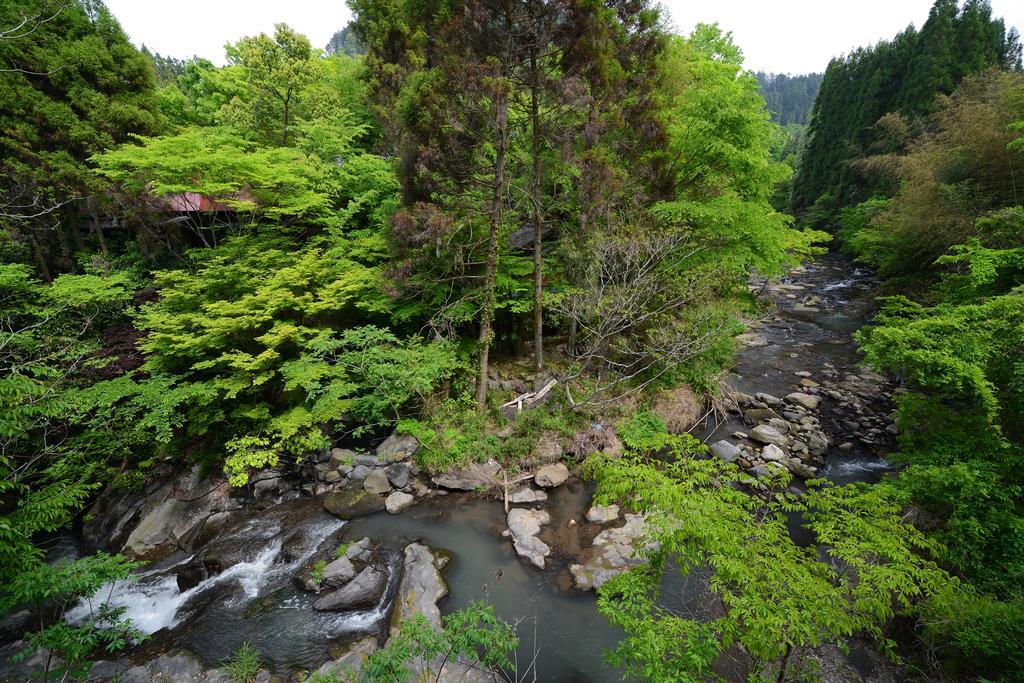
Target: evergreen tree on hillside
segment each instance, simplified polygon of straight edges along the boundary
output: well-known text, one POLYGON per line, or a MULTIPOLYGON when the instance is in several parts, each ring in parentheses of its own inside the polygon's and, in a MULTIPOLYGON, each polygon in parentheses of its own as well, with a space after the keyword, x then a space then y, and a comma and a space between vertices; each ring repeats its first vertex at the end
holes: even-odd
POLYGON ((772 114, 772 121, 782 126, 793 124, 807 124, 816 97, 821 85, 823 74, 817 73, 795 76, 762 72, 756 72, 756 76, 768 109, 772 114))
POLYGON ((840 209, 866 199, 880 189, 873 180, 861 176, 848 162, 871 152, 878 140, 875 125, 886 113, 899 112, 913 118, 929 114, 938 95, 950 95, 965 76, 993 66, 1013 67, 1019 64, 1020 46, 1016 30, 1007 31, 1003 20, 993 18, 988 0, 968 0, 961 9, 955 0, 937 0, 920 32, 911 27, 894 38, 870 48, 861 48, 829 64, 811 115, 809 138, 791 196, 791 208, 813 225, 824 226, 831 224, 840 209))
POLYGON ((154 71, 151 61, 131 44, 118 22, 101 2, 77 0, 59 5, 38 0, 0 0, 0 26, 15 27, 27 17, 30 21, 18 31, 4 33, 0 45, 0 152, 0 221, 6 240, 0 239, 0 247, 33 257, 39 274, 44 281, 77 268, 73 254, 84 246, 76 212, 95 194, 96 182, 86 163, 88 156, 127 141, 132 133, 153 134, 162 126, 157 106, 154 71))

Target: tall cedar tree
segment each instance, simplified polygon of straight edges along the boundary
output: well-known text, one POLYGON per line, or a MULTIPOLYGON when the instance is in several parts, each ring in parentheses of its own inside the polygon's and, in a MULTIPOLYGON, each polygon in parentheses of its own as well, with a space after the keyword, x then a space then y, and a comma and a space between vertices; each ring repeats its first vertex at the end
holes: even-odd
MULTIPOLYGON (((5 229, 14 252, 31 252, 40 276, 47 282, 62 271, 75 271, 74 251, 84 247, 78 219, 78 208, 93 204, 89 200, 100 188, 85 161, 91 155, 126 141, 131 133, 152 134, 159 130, 161 123, 157 108, 154 71, 149 59, 133 47, 118 23, 101 2, 48 3, 41 0, 1 0, 0 5, 0 27, 21 27, 3 34, 0 47, 0 155, 0 225, 5 229)), ((96 223, 97 238, 102 240, 101 226, 96 223)))
POLYGON ((1020 46, 1016 29, 1007 30, 1002 19, 994 18, 987 0, 970 0, 958 11, 956 0, 937 0, 920 32, 910 27, 890 41, 856 51, 829 64, 812 112, 807 145, 794 184, 790 207, 812 225, 826 227, 832 223, 840 208, 861 202, 882 188, 850 166, 849 161, 868 152, 877 141, 875 124, 887 113, 898 112, 911 117, 929 114, 938 95, 949 95, 966 75, 994 66, 1020 68, 1020 46))
POLYGON ((377 111, 400 158, 404 210, 397 214, 391 239, 400 261, 393 278, 406 292, 463 288, 466 293, 444 299, 438 307, 447 326, 476 320, 479 332, 480 372, 476 398, 481 407, 486 400, 488 359, 494 323, 495 281, 507 223, 520 219, 533 224, 533 312, 537 368, 543 364, 543 310, 542 233, 545 220, 543 186, 545 148, 558 144, 581 177, 576 222, 575 259, 597 216, 609 225, 613 203, 628 195, 633 204, 648 194, 658 165, 653 150, 664 133, 654 114, 654 57, 664 45, 658 14, 647 2, 598 3, 577 1, 499 0, 449 3, 427 11, 414 2, 389 6, 353 0, 356 33, 368 48, 367 63, 377 111), (508 114, 520 95, 527 102, 524 120, 529 121, 529 210, 518 216, 506 188, 512 177, 508 152, 518 131, 508 114), (584 103, 587 117, 544 129, 548 111, 570 96, 584 103), (473 215, 488 214, 486 249, 472 225, 473 215), (474 315, 466 315, 466 297, 475 299, 474 315), (432 282, 423 274, 432 269, 432 282))

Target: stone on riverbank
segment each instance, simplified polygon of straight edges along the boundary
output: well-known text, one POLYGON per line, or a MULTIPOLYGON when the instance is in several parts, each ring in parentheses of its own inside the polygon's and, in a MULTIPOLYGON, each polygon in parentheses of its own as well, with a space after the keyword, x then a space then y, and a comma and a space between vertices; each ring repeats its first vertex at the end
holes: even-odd
POLYGON ((387 473, 382 469, 374 469, 368 475, 364 481, 364 489, 368 492, 374 494, 388 494, 391 490, 391 485, 389 481, 387 473))
POLYGON ((515 504, 528 504, 545 502, 548 497, 546 492, 534 489, 528 486, 526 486, 513 491, 509 494, 509 502, 515 504))
POLYGON ((741 449, 727 440, 722 440, 710 446, 710 450, 711 454, 728 463, 735 463, 742 454, 741 449))
POLYGON ((784 445, 786 441, 785 437, 773 426, 761 424, 753 428, 750 433, 750 438, 756 441, 767 444, 772 444, 778 446, 784 445))
POLYGON ((816 410, 820 404, 821 400, 818 396, 815 396, 801 392, 794 392, 786 395, 786 400, 793 404, 801 406, 809 410, 816 410))
POLYGON ((373 636, 367 636, 349 645, 345 654, 324 664, 317 670, 317 674, 322 677, 340 676, 339 680, 348 680, 345 676, 357 677, 366 661, 378 648, 377 638, 373 636))
POLYGON ((418 441, 415 437, 408 435, 398 435, 397 433, 391 435, 377 447, 376 452, 377 457, 381 463, 389 464, 408 459, 415 455, 418 450, 420 445, 418 441))
POLYGON ((489 488, 497 483, 497 476, 501 468, 497 462, 491 460, 485 463, 475 463, 466 468, 447 473, 436 475, 432 478, 433 483, 439 487, 452 490, 473 491, 489 488))
POLYGON ((545 488, 553 488, 563 485, 568 478, 569 472, 565 464, 561 463, 556 463, 542 467, 535 473, 534 480, 538 486, 545 488))
POLYGON ((590 523, 604 524, 609 523, 619 518, 619 505, 610 505, 608 506, 594 506, 589 509, 586 514, 586 518, 590 523))
POLYGON ((411 474, 411 467, 406 463, 396 463, 386 467, 386 472, 389 482, 396 488, 404 488, 409 482, 411 474))

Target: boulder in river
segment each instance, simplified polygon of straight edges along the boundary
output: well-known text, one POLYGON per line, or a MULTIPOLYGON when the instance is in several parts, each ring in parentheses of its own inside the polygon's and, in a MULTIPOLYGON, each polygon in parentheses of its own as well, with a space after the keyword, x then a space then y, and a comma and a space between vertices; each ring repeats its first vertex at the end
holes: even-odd
POLYGON ((534 477, 536 484, 544 488, 552 488, 557 487, 565 483, 569 475, 569 471, 565 464, 561 463, 554 463, 556 464, 547 465, 537 470, 534 477))
POLYGON ((421 544, 414 543, 406 546, 404 552, 403 572, 392 609, 391 634, 397 634, 403 623, 418 614, 422 614, 433 627, 441 627, 441 617, 437 602, 449 592, 440 572, 446 561, 432 552, 430 548, 421 544))
POLYGON ((397 514, 412 506, 415 500, 414 495, 399 491, 395 491, 388 496, 385 500, 385 507, 390 514, 397 514))
POLYGON ((514 508, 509 511, 507 518, 508 529, 512 537, 515 549, 518 555, 528 560, 538 568, 543 568, 545 564, 545 558, 551 553, 551 548, 538 538, 541 526, 549 524, 551 520, 549 513, 544 510, 533 510, 518 508, 514 508))
POLYGON ((385 588, 387 580, 387 574, 385 570, 372 566, 367 566, 357 575, 340 589, 333 591, 322 597, 314 603, 314 609, 321 611, 341 611, 370 608, 376 605, 385 588))
POLYGON ((214 513, 235 507, 229 499, 229 490, 226 482, 218 479, 199 480, 198 467, 174 482, 168 483, 153 495, 146 499, 139 522, 132 530, 125 542, 122 552, 132 558, 153 560, 161 558, 180 548, 190 546, 190 538, 214 513))
POLYGON ((326 588, 335 588, 340 587, 346 584, 354 578, 356 574, 356 570, 351 561, 347 556, 343 556, 332 561, 323 569, 321 587, 326 588))
POLYGON ((385 510, 385 503, 380 497, 364 490, 348 489, 331 493, 324 497, 323 507, 329 512, 344 520, 350 520, 385 510))
POLYGON ((509 493, 509 502, 515 504, 528 504, 545 502, 548 497, 546 492, 534 489, 529 486, 524 486, 509 493))
POLYGON ((619 506, 614 504, 607 506, 593 506, 586 512, 586 518, 589 522, 599 524, 607 524, 619 518, 619 506))
POLYGON ((579 558, 579 563, 571 565, 570 570, 577 588, 583 590, 596 589, 616 575, 625 571, 631 567, 643 564, 644 560, 637 556, 635 543, 644 534, 644 520, 642 516, 633 514, 626 514, 623 526, 603 530, 594 539, 592 546, 583 552, 579 558))

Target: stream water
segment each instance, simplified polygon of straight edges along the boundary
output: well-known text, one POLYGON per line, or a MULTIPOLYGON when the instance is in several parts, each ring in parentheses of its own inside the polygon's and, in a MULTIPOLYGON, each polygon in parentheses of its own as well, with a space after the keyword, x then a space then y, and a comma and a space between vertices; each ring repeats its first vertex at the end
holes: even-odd
MULTIPOLYGON (((112 586, 112 603, 125 607, 137 626, 153 636, 137 653, 139 659, 175 646, 191 650, 212 667, 223 661, 245 640, 257 648, 279 675, 316 667, 331 657, 334 648, 362 634, 383 634, 387 627, 387 609, 397 581, 399 552, 406 543, 417 540, 450 554, 451 560, 443 574, 451 592, 439 603, 444 614, 461 608, 475 600, 488 600, 505 620, 517 622, 522 647, 517 654, 521 672, 535 654, 539 681, 594 682, 620 680, 620 674, 604 664, 602 653, 615 645, 619 636, 597 612, 594 594, 572 590, 566 569, 588 539, 587 525, 570 525, 569 520, 581 520, 590 502, 591 489, 576 479, 554 491, 546 506, 553 518, 541 537, 556 549, 546 570, 537 570, 517 558, 509 541, 501 537, 506 520, 500 502, 455 494, 421 502, 398 516, 381 513, 345 523, 324 512, 318 503, 308 500, 283 503, 225 532, 204 547, 203 556, 217 555, 227 569, 182 585, 178 578, 183 567, 195 565, 195 556, 173 556, 146 571, 136 582, 112 586), (322 549, 365 536, 391 551, 391 576, 384 596, 374 609, 353 613, 321 613, 311 609, 315 597, 294 587, 291 576, 322 549)), ((839 375, 856 371, 857 353, 850 334, 864 323, 872 310, 875 281, 839 258, 829 256, 786 281, 801 288, 777 297, 777 314, 756 330, 765 343, 739 352, 731 382, 740 392, 784 395, 793 390, 795 372, 808 371, 817 377, 827 365, 839 375), (809 293, 821 298, 820 304, 808 307, 800 303, 809 293)), ((838 482, 873 480, 889 467, 884 460, 866 447, 838 450, 835 438, 823 474, 838 482)), ((744 428, 738 418, 712 419, 697 430, 710 443, 744 428)), ((683 580, 666 588, 680 604, 700 600, 700 577, 683 580)), ((822 411, 826 432, 837 430, 841 416, 830 418, 822 411)), ((728 678, 740 677, 739 671, 724 671, 728 678)), ((84 605, 72 617, 85 615, 84 605)))

